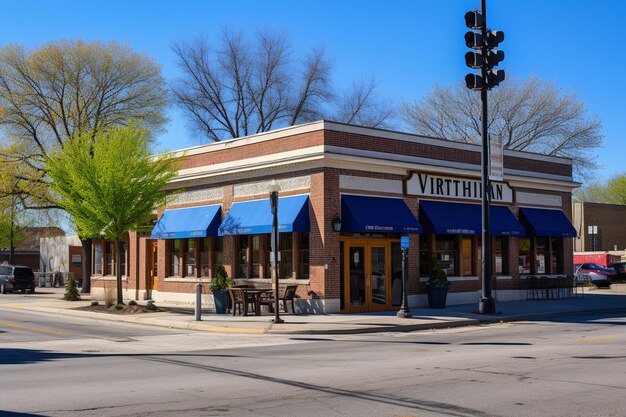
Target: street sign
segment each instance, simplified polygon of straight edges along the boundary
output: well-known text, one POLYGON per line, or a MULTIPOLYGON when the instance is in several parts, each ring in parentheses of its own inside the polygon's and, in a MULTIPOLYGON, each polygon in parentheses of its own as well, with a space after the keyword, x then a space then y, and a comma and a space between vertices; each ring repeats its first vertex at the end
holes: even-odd
POLYGON ((401 249, 409 249, 409 236, 401 236, 401 249))

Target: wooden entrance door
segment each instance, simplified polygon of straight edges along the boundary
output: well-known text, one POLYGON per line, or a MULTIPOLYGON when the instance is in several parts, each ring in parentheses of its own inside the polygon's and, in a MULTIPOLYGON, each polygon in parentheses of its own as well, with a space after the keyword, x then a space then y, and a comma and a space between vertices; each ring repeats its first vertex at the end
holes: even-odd
POLYGON ((151 241, 149 248, 150 255, 149 257, 150 261, 149 266, 149 288, 152 290, 158 290, 158 241, 151 241))

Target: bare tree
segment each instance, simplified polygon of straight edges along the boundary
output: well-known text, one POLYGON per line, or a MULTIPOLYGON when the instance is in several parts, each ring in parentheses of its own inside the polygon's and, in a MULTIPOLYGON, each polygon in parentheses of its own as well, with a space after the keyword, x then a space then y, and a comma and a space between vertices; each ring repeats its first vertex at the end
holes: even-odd
POLYGON ((86 43, 79 40, 51 42, 33 51, 14 45, 0 49, 0 126, 12 137, 34 144, 33 152, 39 157, 47 155, 75 134, 126 124, 129 119, 140 119, 144 127, 155 130, 160 129, 166 120, 164 114, 167 96, 163 78, 160 73, 160 67, 152 58, 132 52, 128 47, 114 43, 86 43))
POLYGON ((366 80, 354 82, 351 90, 343 94, 342 98, 338 104, 335 120, 347 123, 378 128, 391 128, 395 115, 395 108, 391 102, 382 100, 376 96, 375 91, 377 85, 374 79, 366 80))
MULTIPOLYGON (((508 80, 489 93, 489 134, 500 136, 505 149, 520 150, 573 159, 575 176, 585 179, 596 166, 593 150, 601 145, 603 137, 601 133, 602 123, 596 116, 589 115, 583 103, 579 102, 574 94, 565 94, 553 84, 532 77, 524 82, 518 79, 508 80)), ((403 121, 416 133, 456 141, 471 143, 479 143, 481 139, 481 107, 479 94, 466 88, 464 83, 449 87, 437 86, 421 100, 403 104, 401 112, 403 121)))
POLYGON ((338 97, 331 87, 331 67, 322 49, 314 49, 303 59, 294 58, 284 35, 268 32, 260 32, 252 43, 247 42, 243 34, 224 30, 218 46, 212 46, 206 39, 198 39, 191 43, 175 44, 173 48, 184 76, 175 82, 172 89, 177 102, 185 111, 193 127, 212 141, 216 141, 258 133, 281 127, 327 118, 339 121, 381 127, 394 115, 391 104, 380 104, 374 93, 375 82, 355 84, 352 92, 338 97))

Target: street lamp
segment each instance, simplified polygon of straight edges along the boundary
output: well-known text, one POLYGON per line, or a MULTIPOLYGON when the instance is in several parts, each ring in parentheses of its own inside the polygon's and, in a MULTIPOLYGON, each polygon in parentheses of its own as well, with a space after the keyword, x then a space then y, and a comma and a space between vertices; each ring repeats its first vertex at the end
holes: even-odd
POLYGON ((279 316, 279 295, 278 272, 278 193, 280 189, 279 185, 274 178, 269 185, 269 193, 270 205, 272 216, 271 248, 271 267, 272 279, 274 287, 275 311, 275 317, 273 320, 274 323, 285 323, 279 316))
POLYGON ((338 214, 335 214, 331 221, 331 223, 332 227, 335 232, 341 232, 342 225, 342 221, 338 214))

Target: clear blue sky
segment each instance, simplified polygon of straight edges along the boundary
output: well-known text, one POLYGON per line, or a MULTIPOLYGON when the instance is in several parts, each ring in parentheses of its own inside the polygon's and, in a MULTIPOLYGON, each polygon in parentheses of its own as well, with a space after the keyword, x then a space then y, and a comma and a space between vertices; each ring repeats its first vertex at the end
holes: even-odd
MULTIPOLYGON (((447 85, 458 82, 468 71, 464 64, 464 12, 479 7, 479 0, 337 1, 186 1, 135 0, 83 1, 63 1, 3 0, 0 45, 14 43, 32 47, 57 39, 112 40, 127 44, 135 50, 152 56, 162 65, 164 76, 171 82, 178 74, 171 44, 204 35, 214 39, 222 26, 253 32, 257 29, 269 28, 287 32, 295 52, 304 51, 312 46, 324 46, 334 65, 335 85, 340 88, 354 79, 373 75, 378 79, 380 96, 393 98, 397 102, 420 97, 429 91, 434 83, 447 85)), ((598 179, 626 172, 626 118, 622 101, 626 94, 626 46, 626 2, 619 0, 526 0, 522 1, 487 0, 489 27, 505 31, 506 39, 501 45, 507 56, 503 64, 508 76, 525 78, 533 74, 553 82, 565 91, 575 93, 591 112, 598 115, 604 123, 605 145, 597 151, 598 161, 603 167, 598 173, 598 179)), ((186 128, 182 115, 171 107, 168 132, 159 138, 160 149, 175 149, 200 143, 186 128)))

